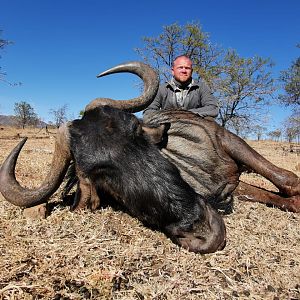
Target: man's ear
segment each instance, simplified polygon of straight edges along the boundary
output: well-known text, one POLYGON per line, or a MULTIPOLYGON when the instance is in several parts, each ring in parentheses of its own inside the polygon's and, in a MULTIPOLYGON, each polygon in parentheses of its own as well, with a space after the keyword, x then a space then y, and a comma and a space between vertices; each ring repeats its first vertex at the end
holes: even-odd
POLYGON ((165 123, 155 127, 149 127, 144 125, 142 126, 143 132, 150 140, 150 142, 154 144, 158 144, 162 142, 167 131, 170 127, 170 123, 165 123))

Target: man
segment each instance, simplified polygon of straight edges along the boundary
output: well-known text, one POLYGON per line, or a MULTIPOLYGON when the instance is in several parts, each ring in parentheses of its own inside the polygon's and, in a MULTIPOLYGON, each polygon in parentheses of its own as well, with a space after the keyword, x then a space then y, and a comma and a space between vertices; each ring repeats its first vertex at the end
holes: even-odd
POLYGON ((211 117, 215 118, 218 114, 219 111, 217 101, 208 87, 204 82, 197 82, 192 79, 192 73, 193 71, 191 59, 185 55, 181 55, 174 59, 172 66, 172 74, 173 76, 170 82, 160 86, 157 94, 154 100, 143 112, 143 118, 146 123, 150 115, 156 111, 162 109, 182 109, 190 111, 202 117, 211 117))

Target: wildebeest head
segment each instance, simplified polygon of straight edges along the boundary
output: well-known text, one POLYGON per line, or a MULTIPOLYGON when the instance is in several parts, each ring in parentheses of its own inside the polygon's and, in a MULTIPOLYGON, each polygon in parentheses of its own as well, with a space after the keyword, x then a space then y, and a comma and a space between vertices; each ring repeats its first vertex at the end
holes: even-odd
MULTIPOLYGON (((61 177, 69 163, 70 159, 74 160, 79 179, 79 183, 77 192, 78 202, 85 201, 93 201, 93 191, 98 192, 103 190, 126 208, 129 213, 145 223, 166 233, 174 242, 192 251, 199 253, 209 253, 224 248, 226 235, 224 221, 182 178, 177 168, 165 158, 161 154, 156 146, 151 143, 149 132, 145 131, 137 118, 132 114, 110 107, 105 106, 86 111, 82 119, 71 122, 60 130, 54 157, 60 158, 63 150, 65 160, 51 170, 47 179, 47 184, 43 183, 41 187, 35 190, 28 190, 20 186, 14 175, 14 167, 18 155, 24 142, 22 141, 3 164, 0 175, 1 184, 7 186, 2 191, 5 198, 17 205, 31 206, 44 201, 55 191, 61 181, 61 177), (26 201, 21 200, 23 196, 26 201)), ((150 132, 154 131, 153 127, 150 132)))

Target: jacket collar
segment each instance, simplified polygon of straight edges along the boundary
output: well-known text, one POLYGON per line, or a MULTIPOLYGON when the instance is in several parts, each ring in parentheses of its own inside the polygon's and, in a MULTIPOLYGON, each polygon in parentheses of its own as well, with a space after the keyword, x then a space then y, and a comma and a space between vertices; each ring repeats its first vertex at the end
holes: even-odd
MULTIPOLYGON (((170 81, 166 81, 166 86, 171 88, 173 91, 180 90, 176 85, 173 79, 173 77, 170 81)), ((199 87, 199 85, 193 78, 191 82, 188 86, 187 89, 189 90, 193 87, 199 87)))

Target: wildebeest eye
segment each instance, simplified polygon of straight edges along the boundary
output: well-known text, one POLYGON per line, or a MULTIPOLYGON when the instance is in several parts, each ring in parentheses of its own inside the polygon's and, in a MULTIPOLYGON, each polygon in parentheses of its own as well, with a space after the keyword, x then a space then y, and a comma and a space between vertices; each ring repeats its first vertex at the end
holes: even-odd
POLYGON ((109 119, 106 124, 105 128, 109 133, 113 133, 114 129, 114 122, 113 121, 109 119))

